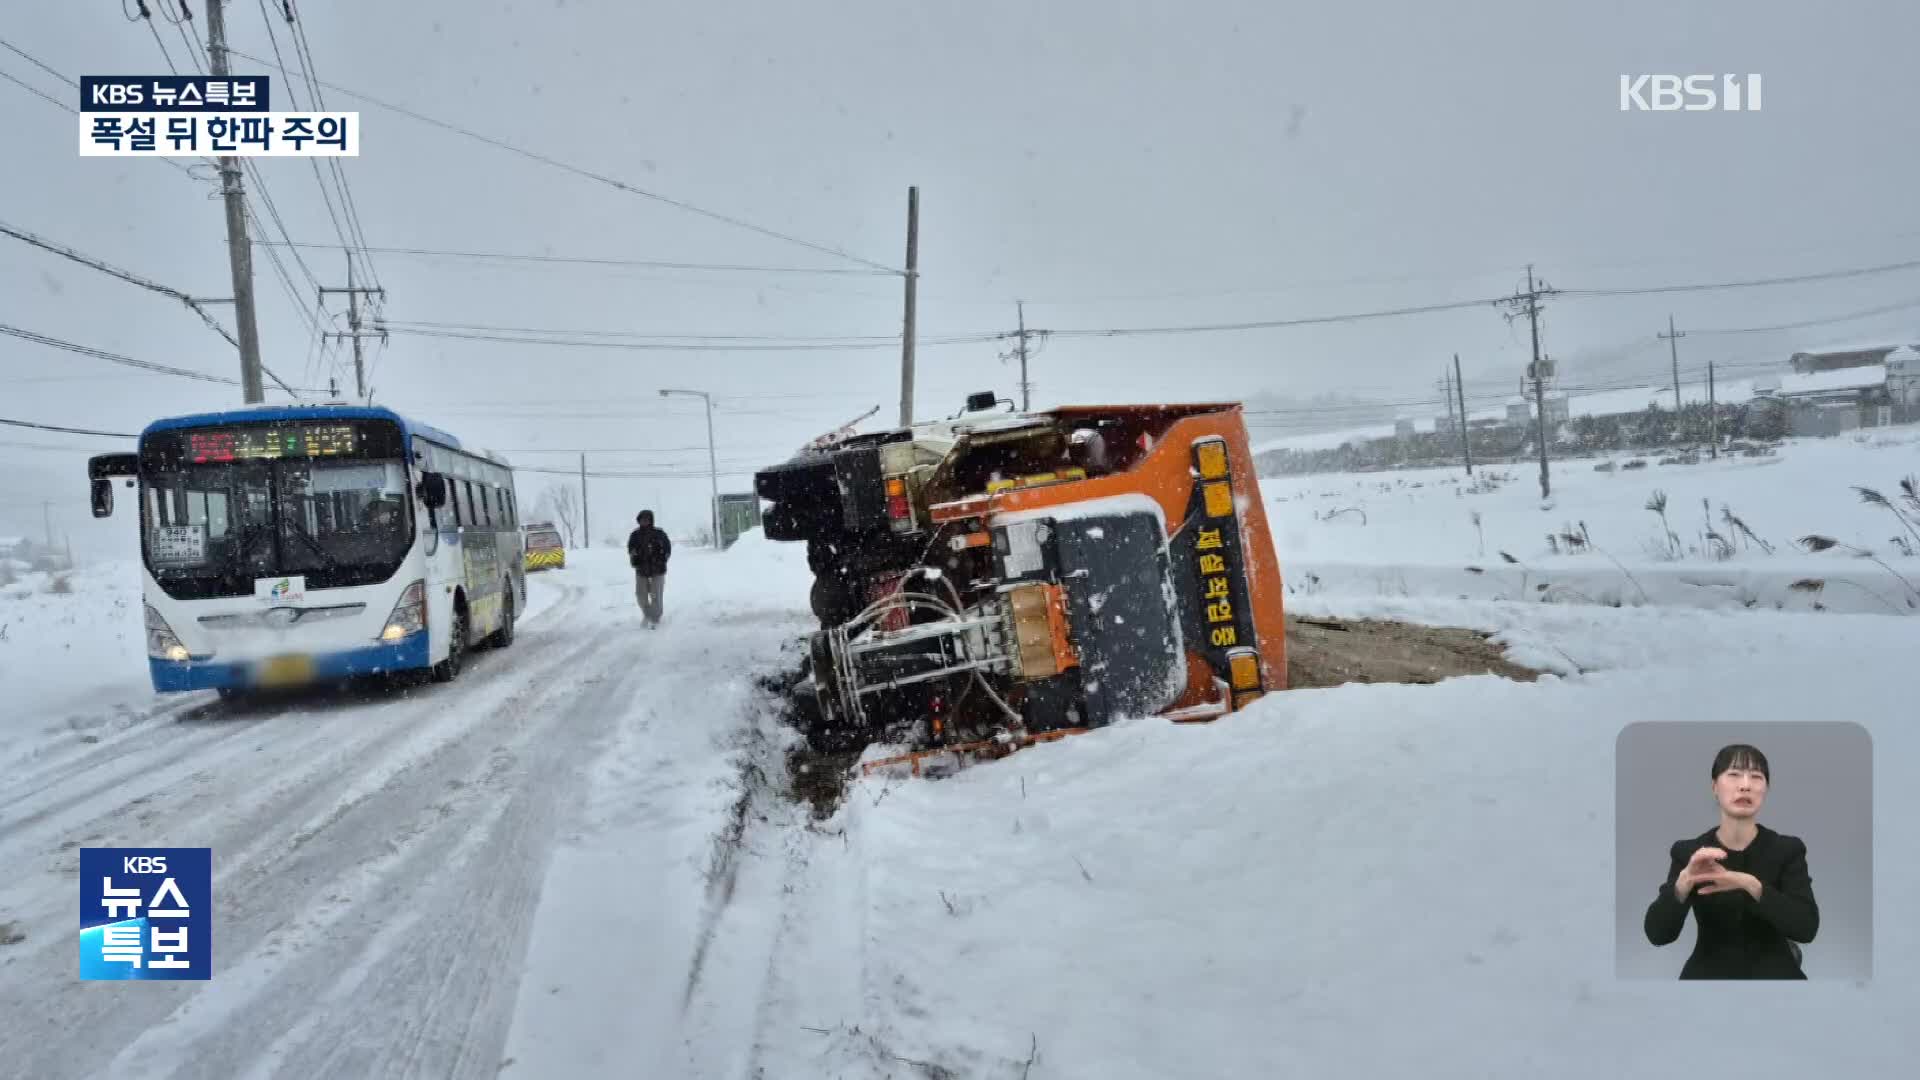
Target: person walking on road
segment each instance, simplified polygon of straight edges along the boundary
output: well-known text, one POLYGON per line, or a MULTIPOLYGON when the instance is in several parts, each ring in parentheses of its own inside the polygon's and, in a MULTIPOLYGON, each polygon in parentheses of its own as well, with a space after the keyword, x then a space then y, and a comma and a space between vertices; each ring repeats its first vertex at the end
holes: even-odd
POLYGON ((655 526, 652 510, 644 510, 637 515, 637 528, 630 534, 627 545, 630 563, 636 573, 636 598, 642 610, 646 627, 650 629, 657 627, 663 615, 663 591, 668 562, 671 554, 671 541, 666 533, 655 526))

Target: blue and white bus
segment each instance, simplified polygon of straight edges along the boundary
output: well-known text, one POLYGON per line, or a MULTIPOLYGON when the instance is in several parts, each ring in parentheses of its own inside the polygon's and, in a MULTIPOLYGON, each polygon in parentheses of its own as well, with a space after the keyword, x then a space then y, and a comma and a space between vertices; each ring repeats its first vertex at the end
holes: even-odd
POLYGON ((465 449, 457 438, 380 407, 293 405, 158 419, 141 433, 136 453, 94 456, 89 463, 94 516, 110 516, 116 480, 138 490, 147 646, 153 687, 160 693, 214 688, 227 695, 255 687, 285 686, 418 670, 442 682, 456 678, 471 647, 510 645, 526 593, 518 504, 511 469, 498 455, 465 449))

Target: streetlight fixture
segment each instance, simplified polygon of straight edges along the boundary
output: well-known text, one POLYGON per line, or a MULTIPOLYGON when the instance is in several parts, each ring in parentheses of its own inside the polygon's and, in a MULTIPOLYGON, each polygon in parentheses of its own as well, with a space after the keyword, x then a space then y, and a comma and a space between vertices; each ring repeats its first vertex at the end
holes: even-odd
POLYGON ((713 547, 718 551, 721 546, 718 505, 717 474, 717 457, 715 450, 712 417, 712 396, 703 391, 680 389, 659 389, 660 396, 665 397, 676 395, 699 397, 705 402, 709 448, 711 497, 710 502, 710 524, 713 547))

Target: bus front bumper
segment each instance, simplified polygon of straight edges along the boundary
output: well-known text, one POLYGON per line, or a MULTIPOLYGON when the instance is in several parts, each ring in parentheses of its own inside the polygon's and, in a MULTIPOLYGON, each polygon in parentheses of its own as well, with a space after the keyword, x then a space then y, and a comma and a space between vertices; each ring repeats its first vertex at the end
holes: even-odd
POLYGON ((361 676, 379 675, 429 667, 428 634, 420 631, 396 643, 306 655, 234 661, 216 659, 175 661, 149 657, 151 680, 156 693, 168 693, 210 689, 234 689, 280 685, 333 682, 361 676))

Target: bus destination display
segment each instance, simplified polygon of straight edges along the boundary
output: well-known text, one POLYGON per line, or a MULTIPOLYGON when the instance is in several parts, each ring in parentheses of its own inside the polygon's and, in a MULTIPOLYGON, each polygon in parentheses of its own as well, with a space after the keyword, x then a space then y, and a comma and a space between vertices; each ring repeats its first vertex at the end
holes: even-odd
POLYGON ((357 447, 355 426, 346 424, 295 424, 291 425, 256 425, 187 431, 187 459, 196 464, 295 458, 321 458, 354 456, 357 447))

